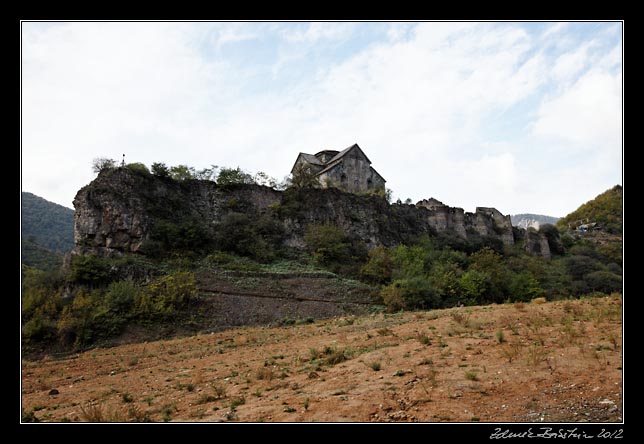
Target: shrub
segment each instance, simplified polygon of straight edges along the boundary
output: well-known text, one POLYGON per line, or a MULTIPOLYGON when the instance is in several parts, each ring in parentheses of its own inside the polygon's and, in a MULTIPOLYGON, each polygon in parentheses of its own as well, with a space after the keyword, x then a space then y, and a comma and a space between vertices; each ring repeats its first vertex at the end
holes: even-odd
POLYGON ((107 308, 111 311, 118 313, 126 313, 132 308, 136 295, 139 290, 138 286, 131 280, 126 280, 124 281, 112 282, 108 287, 105 295, 104 302, 107 308))
POLYGON ((239 184, 253 184, 254 182, 253 177, 249 174, 237 167, 236 169, 228 168, 223 168, 220 170, 216 180, 216 184, 224 186, 239 184))
POLYGON ((179 181, 184 181, 194 179, 195 175, 195 170, 193 167, 189 167, 185 165, 179 165, 171 167, 169 172, 172 179, 179 181))
POLYGON ((566 267, 568 272, 574 280, 580 280, 586 275, 596 271, 600 271, 602 268, 602 264, 597 260, 587 256, 575 255, 576 256, 571 256, 566 259, 566 267))
POLYGON ((135 306, 138 313, 145 316, 166 315, 170 315, 177 309, 187 304, 197 293, 197 286, 193 272, 176 272, 154 281, 135 295, 135 306))
POLYGON ((351 258, 350 244, 346 235, 341 229, 332 225, 324 224, 312 224, 307 228, 304 240, 313 254, 315 262, 323 266, 327 266, 344 263, 351 258))
POLYGON ((596 271, 586 275, 585 280, 589 288, 593 291, 597 291, 609 294, 614 291, 621 291, 622 287, 622 277, 609 271, 596 271))
POLYGON ((148 170, 147 166, 142 163, 131 163, 124 166, 128 169, 134 172, 145 175, 150 175, 150 171, 148 170))
POLYGON ((109 281, 110 264, 106 259, 90 255, 81 255, 72 257, 70 268, 69 277, 72 282, 93 286, 105 284, 109 281))
POLYGON ((541 296, 546 293, 540 286, 538 281, 528 271, 514 275, 511 279, 509 286, 510 301, 528 301, 541 296))
POLYGON ((440 305, 440 298, 427 279, 420 277, 413 277, 413 278, 397 280, 388 286, 384 287, 381 291, 382 298, 389 311, 394 311, 402 309, 419 309, 435 308, 440 305))
POLYGON ((360 272, 361 276, 365 281, 376 284, 385 284, 391 280, 393 264, 388 251, 384 246, 377 246, 377 247, 368 252, 368 262, 361 268, 360 272))

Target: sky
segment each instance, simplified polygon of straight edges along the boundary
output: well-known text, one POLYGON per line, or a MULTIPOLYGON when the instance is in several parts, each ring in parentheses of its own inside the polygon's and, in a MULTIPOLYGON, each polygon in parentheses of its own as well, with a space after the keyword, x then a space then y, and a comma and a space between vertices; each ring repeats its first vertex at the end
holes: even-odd
POLYGON ((259 170, 280 180, 288 175, 299 152, 314 153, 326 149, 341 150, 357 142, 393 192, 393 200, 436 198, 446 204, 474 211, 477 206, 494 207, 504 214, 533 213, 562 217, 622 180, 623 23, 617 22, 36 22, 21 23, 21 189, 70 208, 76 192, 93 180, 92 159, 103 157, 150 164, 239 167, 253 174, 259 170))

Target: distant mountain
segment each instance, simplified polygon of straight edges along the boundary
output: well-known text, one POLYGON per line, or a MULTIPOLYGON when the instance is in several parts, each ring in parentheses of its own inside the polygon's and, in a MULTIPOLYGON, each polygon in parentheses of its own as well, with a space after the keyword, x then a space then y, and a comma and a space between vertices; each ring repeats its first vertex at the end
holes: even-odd
POLYGON ((550 216, 527 213, 520 214, 512 215, 511 216, 512 225, 518 227, 526 229, 529 227, 532 227, 539 230, 539 226, 543 224, 555 224, 560 218, 550 216))
POLYGON ((609 233, 622 234, 623 214, 622 208, 623 198, 623 190, 621 185, 617 185, 612 188, 594 198, 594 199, 583 204, 579 208, 558 221, 557 226, 560 231, 575 227, 583 223, 590 224, 595 223, 609 233))
POLYGON ((23 242, 27 240, 54 253, 63 254, 71 250, 74 246, 73 233, 73 224, 74 210, 65 207, 48 201, 31 193, 26 192, 22 192, 22 208, 21 233, 23 242))
POLYGON ((62 254, 53 252, 43 247, 30 239, 23 239, 21 247, 22 257, 22 264, 41 270, 53 270, 59 268, 62 264, 63 256, 62 254))

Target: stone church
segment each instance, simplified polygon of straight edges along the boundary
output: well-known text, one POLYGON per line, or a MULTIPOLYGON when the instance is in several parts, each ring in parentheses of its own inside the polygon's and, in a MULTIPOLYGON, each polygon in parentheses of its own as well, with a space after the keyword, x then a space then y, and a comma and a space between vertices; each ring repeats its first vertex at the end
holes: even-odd
POLYGON ((292 174, 301 164, 309 165, 316 173, 322 188, 335 187, 351 193, 364 193, 374 189, 385 187, 386 180, 371 166, 371 162, 357 143, 353 145, 341 151, 329 150, 323 150, 313 155, 304 153, 299 154, 291 171, 292 174))

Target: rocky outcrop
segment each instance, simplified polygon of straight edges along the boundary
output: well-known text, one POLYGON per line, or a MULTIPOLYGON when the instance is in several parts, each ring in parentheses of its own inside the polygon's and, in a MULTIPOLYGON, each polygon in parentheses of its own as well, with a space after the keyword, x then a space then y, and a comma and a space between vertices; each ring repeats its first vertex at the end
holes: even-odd
POLYGON ((524 248, 527 252, 532 254, 541 256, 546 259, 551 259, 551 252, 549 244, 548 239, 544 233, 538 232, 532 229, 530 229, 525 232, 525 237, 524 248))
POLYGON ((473 231, 482 236, 498 238, 506 245, 511 245, 515 243, 510 216, 505 216, 494 208, 477 207, 475 213, 464 212, 463 208, 458 208, 450 207, 433 198, 420 201, 415 206, 428 209, 430 213, 427 220, 429 225, 436 231, 452 230, 462 238, 468 239, 468 231, 473 231))
MULTIPOLYGON (((482 237, 499 240, 508 245, 514 244, 515 240, 509 216, 505 216, 493 208, 478 207, 474 213, 465 213, 463 209, 450 207, 434 199, 419 201, 417 205, 391 204, 376 196, 362 196, 343 192, 335 188, 279 191, 259 185, 220 186, 211 181, 189 180, 181 182, 122 167, 100 173, 96 179, 77 193, 74 204, 76 210, 74 219, 75 253, 87 253, 106 255, 125 253, 143 253, 142 247, 149 238, 153 226, 161 220, 197 219, 207 232, 215 231, 219 222, 230 212, 247 214, 252 220, 266 214, 283 225, 286 234, 284 242, 289 246, 304 248, 304 234, 308 225, 327 223, 340 227, 351 237, 364 241, 369 249, 378 245, 391 246, 412 241, 420 235, 450 232, 463 239, 482 237)), ((531 251, 536 249, 532 240, 531 251)))

